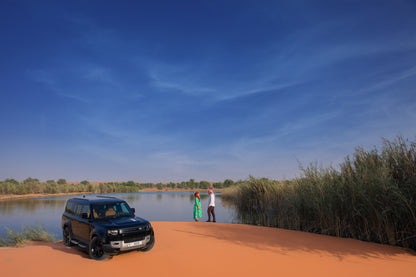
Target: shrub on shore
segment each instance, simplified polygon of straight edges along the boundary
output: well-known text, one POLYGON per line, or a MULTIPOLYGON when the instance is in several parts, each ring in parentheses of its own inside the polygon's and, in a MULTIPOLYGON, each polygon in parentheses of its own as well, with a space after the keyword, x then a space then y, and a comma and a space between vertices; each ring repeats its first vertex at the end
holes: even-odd
POLYGON ((327 168, 320 168, 315 164, 302 168, 303 176, 294 180, 283 182, 279 182, 267 179, 256 179, 252 177, 239 185, 223 191, 223 198, 235 204, 241 218, 246 223, 284 228, 357 239, 361 240, 408 247, 416 249, 416 143, 399 137, 393 141, 384 140, 382 151, 375 149, 367 151, 362 148, 357 148, 352 158, 347 157, 338 171, 331 167, 327 168))
POLYGON ((187 189, 191 190, 198 189, 207 189, 213 187, 218 189, 230 186, 230 184, 234 181, 226 179, 224 183, 216 183, 213 185, 206 181, 195 182, 195 180, 191 179, 186 182, 176 183, 170 182, 166 184, 162 183, 152 184, 154 183, 138 183, 133 181, 123 182, 106 182, 97 184, 93 184, 86 180, 79 183, 67 183, 65 179, 60 179, 56 182, 53 180, 49 180, 45 182, 41 182, 37 179, 30 178, 30 177, 21 182, 11 179, 0 181, 0 195, 15 195, 38 194, 76 193, 128 193, 137 192, 147 188, 157 188, 158 190, 171 189, 187 189))
POLYGON ((116 182, 101 183, 97 185, 92 185, 89 181, 85 180, 79 183, 67 183, 64 179, 60 179, 56 182, 53 180, 49 180, 45 182, 41 182, 37 179, 34 179, 29 177, 22 182, 19 182, 13 179, 7 179, 1 182, 0 183, 0 194, 3 195, 14 194, 18 195, 33 194, 45 194, 68 193, 82 193, 86 192, 93 193, 101 193, 124 192, 139 192, 143 187, 138 183, 131 181, 118 183, 116 182))
POLYGON ((22 246, 26 245, 28 241, 38 241, 49 242, 56 241, 55 237, 51 234, 46 231, 42 226, 38 225, 35 226, 23 227, 22 232, 18 233, 12 230, 6 228, 7 230, 7 234, 5 238, 0 238, 0 247, 13 246, 22 246))

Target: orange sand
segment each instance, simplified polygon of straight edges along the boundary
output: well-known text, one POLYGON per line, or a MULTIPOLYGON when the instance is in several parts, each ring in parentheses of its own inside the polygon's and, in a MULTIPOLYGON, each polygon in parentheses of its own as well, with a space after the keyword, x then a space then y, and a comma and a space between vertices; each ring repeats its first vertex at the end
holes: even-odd
POLYGON ((0 268, 1 276, 145 276, 271 276, 367 276, 412 276, 416 276, 416 253, 406 249, 332 237, 279 229, 234 224, 182 222, 153 222, 156 236, 156 245, 149 253, 129 252, 104 261, 96 261, 89 259, 87 254, 75 247, 69 248, 64 246, 62 242, 45 244, 38 244, 21 248, 0 248, 0 268))

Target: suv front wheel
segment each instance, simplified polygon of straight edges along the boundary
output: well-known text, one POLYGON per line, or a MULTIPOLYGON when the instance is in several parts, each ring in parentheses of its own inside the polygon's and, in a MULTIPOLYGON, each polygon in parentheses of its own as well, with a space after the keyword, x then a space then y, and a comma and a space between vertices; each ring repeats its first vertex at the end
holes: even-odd
POLYGON ((89 244, 89 256, 93 259, 98 260, 102 260, 106 259, 109 255, 105 253, 103 248, 103 244, 99 237, 95 236, 91 239, 91 240, 89 244))

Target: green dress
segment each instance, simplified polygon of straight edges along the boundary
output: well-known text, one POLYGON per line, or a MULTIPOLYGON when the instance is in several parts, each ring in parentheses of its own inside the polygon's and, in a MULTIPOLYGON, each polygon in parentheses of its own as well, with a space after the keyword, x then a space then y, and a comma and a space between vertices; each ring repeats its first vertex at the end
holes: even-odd
POLYGON ((201 218, 202 216, 202 209, 200 200, 196 197, 195 198, 194 211, 193 216, 194 214, 194 219, 201 218), (198 208, 199 206, 199 210, 198 208))

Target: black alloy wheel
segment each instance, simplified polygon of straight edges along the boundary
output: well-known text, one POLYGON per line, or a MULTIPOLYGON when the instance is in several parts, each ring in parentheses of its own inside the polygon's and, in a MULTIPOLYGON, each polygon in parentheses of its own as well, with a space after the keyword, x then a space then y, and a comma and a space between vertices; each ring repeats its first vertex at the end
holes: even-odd
POLYGON ((67 246, 71 246, 74 244, 71 241, 71 233, 68 226, 66 226, 63 230, 63 237, 64 245, 67 246))
POLYGON ((89 244, 89 254, 92 259, 99 260, 103 260, 107 258, 108 256, 109 255, 104 252, 102 241, 99 239, 100 238, 96 236, 92 238, 89 244))

